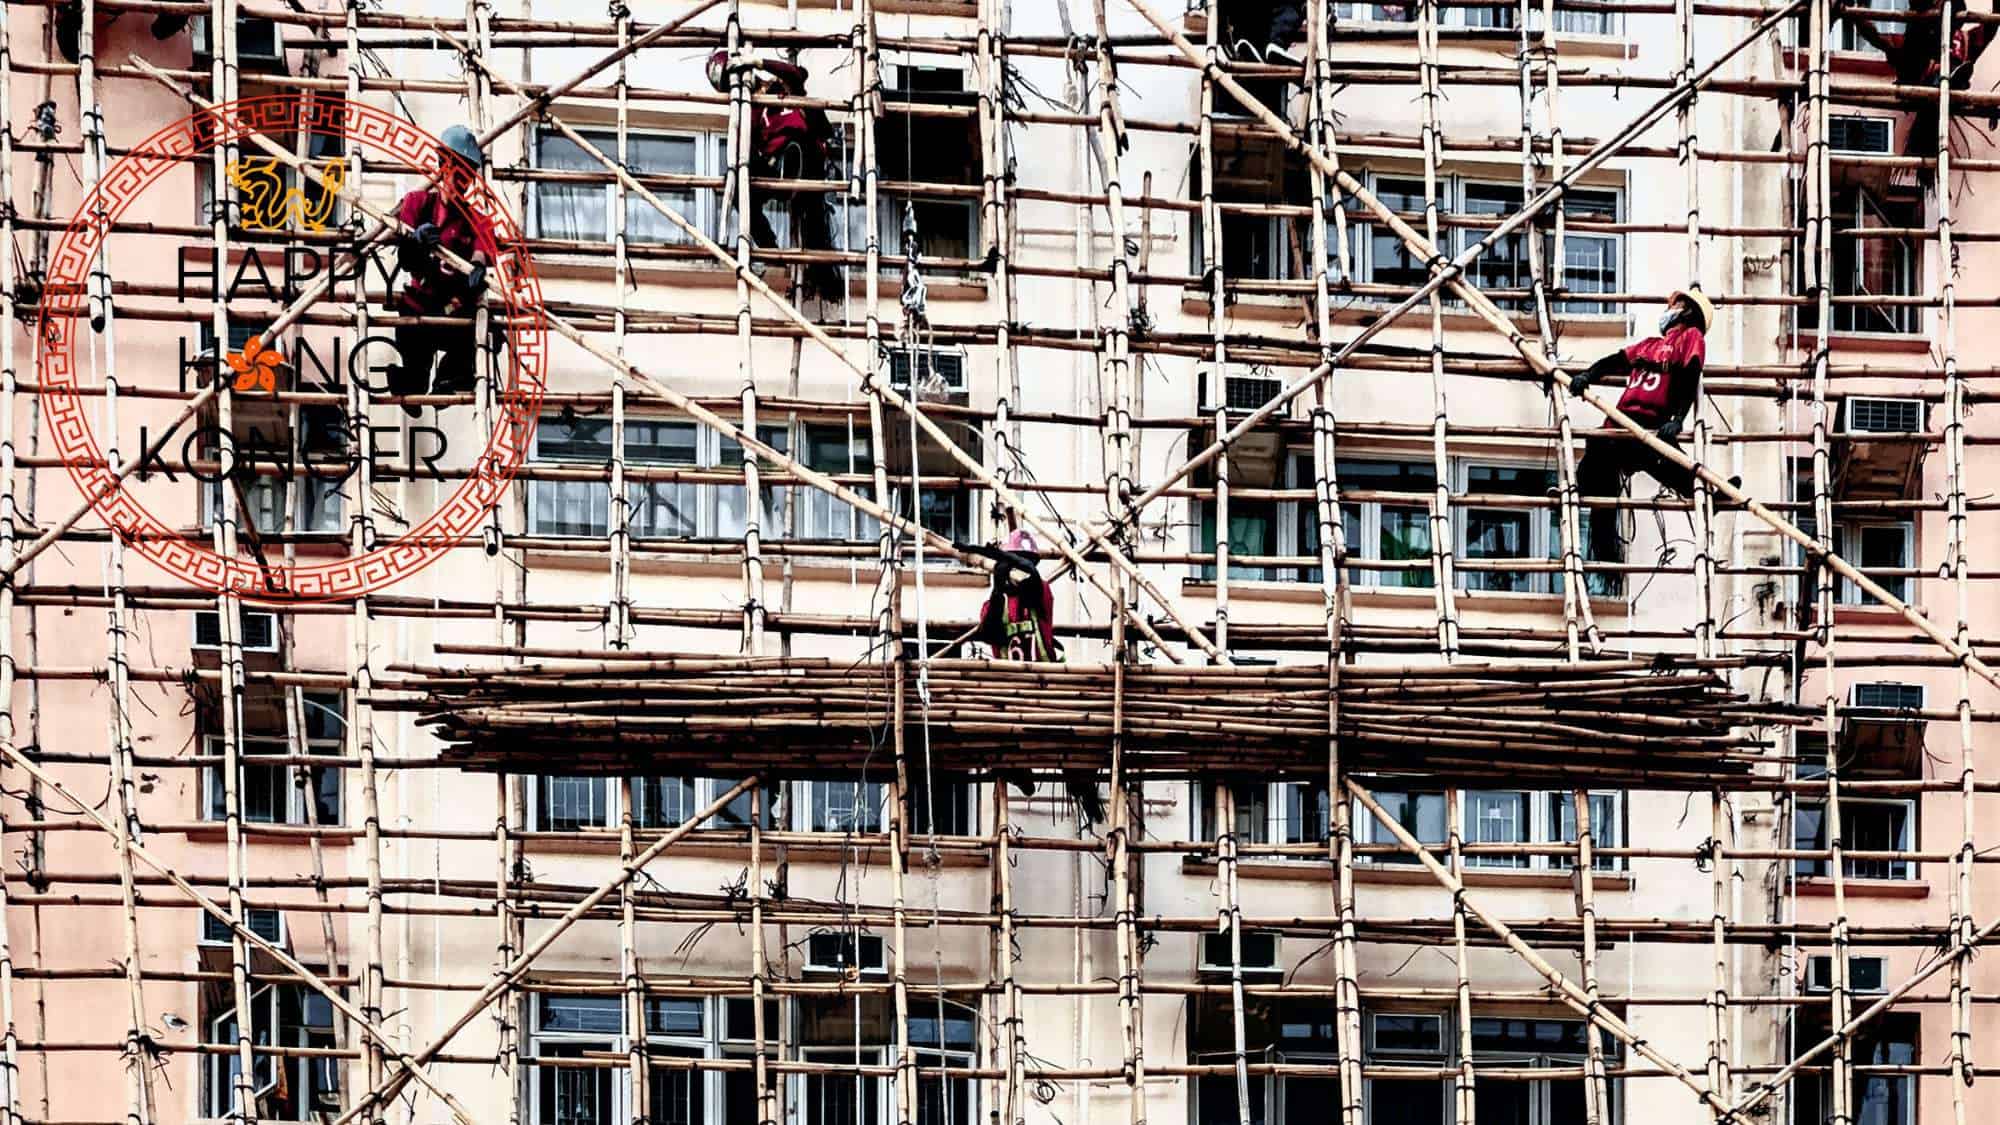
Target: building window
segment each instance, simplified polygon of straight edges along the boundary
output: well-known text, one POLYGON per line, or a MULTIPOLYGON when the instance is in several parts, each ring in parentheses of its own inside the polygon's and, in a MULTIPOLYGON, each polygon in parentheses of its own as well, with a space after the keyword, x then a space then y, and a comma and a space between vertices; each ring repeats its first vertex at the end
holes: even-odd
MULTIPOLYGON (((1554 513, 1546 506, 1513 508, 1481 506, 1463 508, 1456 522, 1461 529, 1461 555, 1467 560, 1494 559, 1538 559, 1560 557, 1560 535, 1554 530, 1554 513)), ((1551 469, 1473 464, 1461 466, 1466 494, 1503 500, 1510 497, 1546 498, 1555 485, 1556 475, 1551 469)), ((1465 589, 1522 592, 1549 592, 1555 585, 1556 576, 1547 571, 1509 571, 1466 568, 1463 572, 1465 589)))
MULTIPOLYGON (((1866 38, 1859 22, 1839 17, 1836 21, 1838 29, 1838 50, 1880 56, 1883 52, 1866 38)), ((1858 0, 1853 6, 1860 9, 1892 12, 1907 11, 1911 6, 1909 0, 1858 0)), ((1900 24, 1872 25, 1876 31, 1898 32, 1907 25, 1900 24)), ((1793 30, 1793 41, 1803 41, 1797 30, 1793 30)), ((1804 26, 1805 17, 1802 12, 1800 19, 1800 27, 1804 26)))
MULTIPOLYGON (((1910 229, 1924 226, 1923 207, 1919 199, 1874 194, 1859 185, 1837 193, 1830 216, 1833 227, 1830 282, 1833 296, 1861 299, 1833 306, 1833 332, 1915 334, 1920 322, 1918 307, 1886 303, 1880 298, 1917 296, 1922 252, 1919 242, 1906 236, 1882 234, 1885 229, 1910 229)), ((1800 329, 1810 331, 1818 326, 1818 301, 1810 300, 1798 307, 1800 329)), ((1810 295, 1814 264, 1803 254, 1798 260, 1798 293, 1810 295)))
MULTIPOLYGON (((861 476, 873 473, 873 452, 868 430, 845 424, 809 424, 804 427, 801 451, 806 467, 825 474, 861 476)), ((801 487, 795 491, 796 503, 797 535, 807 539, 846 541, 874 541, 879 533, 879 521, 825 491, 801 487)), ((870 500, 875 495, 872 483, 852 482, 847 487, 870 500)))
MULTIPOLYGON (((1573 795, 1570 791, 1471 790, 1461 793, 1462 838, 1466 844, 1573 845, 1576 841, 1573 795)), ((1447 846, 1447 793, 1375 790, 1374 797, 1400 826, 1435 851, 1447 846)), ((1623 848, 1625 838, 1623 794, 1589 793, 1593 844, 1599 848, 1623 848)), ((1466 859, 1467 866, 1543 870, 1567 870, 1573 863, 1573 855, 1469 854, 1466 859)), ((1359 843, 1396 845, 1396 836, 1357 802, 1353 814, 1359 843)), ((1415 855, 1401 851, 1365 855, 1366 860, 1379 863, 1415 863, 1415 855)), ((1593 855, 1593 870, 1623 870, 1622 858, 1593 855)))
MULTIPOLYGON (((1891 1074, 1850 1071, 1850 1104, 1854 1125, 1914 1125, 1916 1118, 1916 1075, 1891 1074)), ((1854 1034, 1850 1058, 1857 1067, 1911 1066, 1917 1063, 1921 1016, 1908 1012, 1885 1012, 1862 1025, 1854 1034)), ((1832 1075, 1824 1055, 1807 1072, 1792 1080, 1793 1125, 1816 1125, 1833 1120, 1832 1075)), ((1801 1009, 1793 1037, 1796 1051, 1802 1053, 1830 1037, 1829 1021, 1824 1009, 1801 1009)))
MULTIPOLYGON (((1276 143, 1264 138, 1233 136, 1216 138, 1213 195, 1220 208, 1221 242, 1217 264, 1226 280, 1284 280, 1311 277, 1309 218, 1304 216, 1258 214, 1254 209, 1274 205, 1305 206, 1312 202, 1305 164, 1276 143), (1231 204, 1247 206, 1250 212, 1228 209, 1231 204)), ((1198 211, 1190 215, 1190 272, 1204 280, 1199 286, 1203 296, 1211 295, 1205 277, 1208 251, 1203 217, 1198 211)), ((1198 154, 1189 169, 1190 199, 1200 201, 1202 176, 1198 154)), ((1226 113, 1235 102, 1217 90, 1217 113, 1226 113)), ((1245 84, 1255 98, 1282 103, 1281 99, 1264 99, 1256 84, 1245 84)))
MULTIPOLYGON (((281 1056, 254 1054, 252 1086, 256 1102, 254 1118, 279 1121, 320 1121, 323 1114, 336 1114, 343 1108, 340 1100, 342 1059, 322 1057, 281 1056)), ((258 1047, 337 1049, 333 1003, 302 985, 274 985, 255 987, 251 993, 251 1040, 258 1047)), ((239 1054, 233 1050, 203 1055, 204 1117, 231 1118, 235 1083, 240 1071, 239 1054)), ((236 1008, 231 1006, 206 1020, 206 1043, 235 1047, 240 1032, 236 1008)))
MULTIPOLYGON (((1330 806, 1325 782, 1246 782, 1228 786, 1234 798, 1235 820, 1233 832, 1242 842, 1257 844, 1323 844, 1329 837, 1330 806)), ((1198 782, 1192 784, 1191 795, 1195 803, 1193 825, 1198 839, 1215 841, 1220 835, 1216 813, 1221 790, 1215 782, 1198 782)))
MULTIPOLYGON (((977 107, 977 91, 970 89, 963 66, 937 65, 902 55, 900 62, 884 62, 883 114, 877 123, 877 149, 881 157, 880 178, 891 183, 941 185, 966 189, 980 188, 983 162, 977 116, 920 112, 917 108, 967 110, 977 107)), ((883 255, 899 259, 906 253, 903 238, 906 204, 914 210, 920 257, 965 260, 979 258, 979 192, 975 189, 943 198, 916 196, 893 190, 884 190, 877 210, 878 236, 883 255)), ((864 229, 850 229, 851 245, 865 245, 864 229)), ((849 222, 855 227, 866 222, 866 215, 856 210, 849 222)))
MULTIPOLYGON (((529 830, 564 832, 617 827, 622 821, 623 780, 616 778, 594 776, 539 775, 531 780, 529 830)), ((736 781, 716 778, 662 777, 634 777, 633 782, 634 826, 643 829, 666 829, 678 826, 735 785, 736 781)), ((746 789, 700 828, 724 830, 749 827, 753 793, 746 789)), ((772 827, 771 793, 765 793, 764 826, 772 827)))
MULTIPOLYGON (((338 825, 342 817, 342 769, 334 767, 258 763, 259 756, 287 756, 293 753, 294 734, 305 755, 343 756, 345 725, 342 694, 335 692, 301 692, 297 707, 288 719, 285 711, 293 697, 288 691, 252 692, 241 711, 241 753, 238 778, 238 800, 243 820, 254 823, 338 825)), ((204 769, 204 813, 208 820, 225 820, 227 804, 222 764, 204 769)), ((219 757, 226 752, 218 721, 204 713, 204 753, 219 757)))
MULTIPOLYGON (((881 1066, 895 1055, 894 1015, 889 997, 878 994, 858 997, 801 998, 797 1003, 800 1059, 846 1066, 881 1066)), ((795 1104, 803 1106, 802 1125, 888 1125, 892 1100, 887 1077, 807 1074, 793 1078, 795 1104)), ((956 998, 941 998, 934 994, 911 996, 909 1026, 912 1059, 918 1067, 971 1068, 977 1048, 977 1008, 956 998)), ((977 1090, 969 1077, 919 1074, 917 1079, 918 1125, 968 1125, 978 1117, 977 1090)))
POLYGON ((1421 567, 1392 569, 1349 569, 1349 583, 1358 586, 1401 587, 1430 587, 1434 580, 1430 559, 1429 497, 1436 489, 1436 474, 1431 463, 1407 461, 1341 461, 1336 465, 1342 500, 1342 513, 1348 558, 1391 562, 1423 562, 1421 567), (1402 500, 1345 500, 1345 495, 1353 492, 1422 494, 1426 499, 1413 503, 1402 500))
MULTIPOLYGON (((1462 251, 1490 234, 1491 227, 1524 207, 1519 180, 1501 181, 1442 175, 1437 182, 1439 217, 1476 220, 1480 225, 1450 225, 1440 230, 1440 247, 1448 252, 1462 251)), ((1615 292, 1621 288, 1623 258, 1620 234, 1564 230, 1562 289, 1572 295, 1615 292)), ((1366 233, 1354 243, 1364 256, 1356 268, 1360 281, 1414 289, 1428 280, 1428 271, 1393 231, 1350 202, 1352 222, 1366 233)), ((1528 290, 1532 283, 1526 231, 1518 231, 1501 240, 1470 266, 1470 280, 1484 289, 1528 290)), ((1384 204, 1422 230, 1426 199, 1423 178, 1404 175, 1370 175, 1370 188, 1384 204)), ((1623 192, 1617 188, 1592 186, 1571 188, 1561 202, 1565 219, 1599 223, 1622 221, 1623 192)), ((1614 315, 1621 310, 1605 302, 1571 296, 1554 301, 1551 311, 1569 315, 1614 315)), ((1552 225, 1538 221, 1533 225, 1541 232, 1545 283, 1555 286, 1555 241, 1552 225)), ((1524 312, 1533 308, 1531 295, 1495 299, 1500 306, 1524 312)), ((1467 14, 1504 11, 1500 9, 1463 9, 1467 14)), ((1595 13, 1563 13, 1590 19, 1595 13)), ((1511 10, 1504 12, 1511 25, 1511 10)))
MULTIPOLYGON (((1338 1061, 1331 1005, 1320 1002, 1253 996, 1247 997, 1243 1014, 1245 1047, 1250 1065, 1273 1063, 1332 1067, 1338 1061)), ((1249 1112, 1251 1120, 1266 1125, 1305 1125, 1326 1120, 1329 1108, 1340 1104, 1338 1079, 1331 1075, 1249 1075, 1249 1112)), ((1188 998, 1189 1062, 1201 1065, 1232 1065, 1235 1060, 1234 1018, 1228 995, 1199 995, 1188 998)), ((1190 1108, 1191 1125, 1234 1125, 1240 1120, 1238 1088, 1233 1072, 1197 1076, 1190 1108)))
MULTIPOLYGON (((1911 521, 1845 520, 1835 523, 1832 549, 1899 600, 1909 602, 1914 594, 1910 575, 1884 572, 1915 569, 1915 523, 1911 521)), ((1794 523, 1808 536, 1818 538, 1814 480, 1810 457, 1793 457, 1787 462, 1791 499, 1800 506, 1791 513, 1794 523)), ((1794 579, 1794 603, 1806 607, 1814 607, 1819 570, 1795 544, 1786 544, 1788 564, 1805 567, 1805 580, 1794 579)), ((1871 595, 1846 577, 1835 577, 1835 596, 1840 605, 1861 606, 1881 604, 1871 595)))
MULTIPOLYGON (((1907 852, 1912 851, 1917 813, 1914 801, 1859 798, 1844 796, 1840 799, 1841 839, 1844 850, 1867 852, 1907 852)), ((1824 851, 1830 847, 1826 821, 1826 803, 1822 800, 1799 799, 1794 816, 1794 847, 1799 850, 1824 851)), ((1859 859, 1844 859, 1844 874, 1850 878, 1893 880, 1908 880, 1916 877, 1916 864, 1893 858, 1859 859)), ((1828 859, 1796 859, 1796 873, 1802 877, 1825 877, 1830 871, 1828 859)))
MULTIPOLYGON (((637 538, 733 538, 742 535, 746 523, 741 483, 706 483, 677 480, 627 480, 631 535, 637 538)), ((625 425, 625 456, 628 466, 674 466, 728 473, 742 468, 745 453, 739 442, 696 423, 655 419, 628 419, 625 425)), ((533 480, 528 492, 528 527, 531 535, 599 538, 608 534, 610 511, 609 481, 533 480)), ((544 416, 535 434, 535 460, 545 463, 605 467, 607 474, 612 452, 612 425, 609 417, 564 416, 544 416)), ((781 536, 784 525, 781 515, 787 489, 765 486, 759 528, 768 539, 781 536)), ((782 452, 789 452, 788 430, 781 426, 759 426, 759 439, 782 452)))
MULTIPOLYGON (((1443 1014, 1368 1012, 1365 1019, 1366 1037, 1364 1056, 1370 1066, 1442 1067, 1448 1064, 1452 1054, 1447 1037, 1447 1019, 1443 1014)), ((1447 1097, 1450 1084, 1437 1078, 1374 1078, 1366 1079, 1365 1102, 1369 1125, 1445 1125, 1448 1119, 1447 1097)))
MULTIPOLYGON (((224 175, 230 212, 228 219, 232 238, 274 238, 273 232, 331 230, 344 225, 347 204, 333 191, 259 148, 245 144, 224 175), (246 206, 246 200, 258 200, 259 207, 246 206)), ((345 135, 322 127, 306 133, 304 153, 300 152, 298 130, 265 127, 265 135, 285 151, 301 156, 330 183, 345 184, 345 135)), ((197 222, 206 225, 214 220, 215 179, 210 160, 205 156, 192 164, 196 184, 197 222)), ((311 95, 317 102, 328 103, 323 121, 337 121, 345 117, 343 96, 318 90, 311 95)), ((249 57, 246 45, 238 47, 240 56, 249 57)), ((257 96, 246 90, 242 97, 257 96)), ((269 22, 244 20, 244 24, 269 22)), ((267 87, 264 94, 277 92, 267 87)), ((299 114, 307 109, 300 103, 299 114)))
MULTIPOLYGON (((603 164, 566 136, 554 131, 542 131, 535 138, 537 170, 586 173, 606 180, 588 183, 535 181, 530 198, 538 238, 607 242, 615 236, 612 220, 616 188, 603 164)), ((720 134, 628 132, 625 166, 638 179, 653 175, 720 177, 727 168, 720 134)), ((637 193, 626 193, 624 233, 628 243, 688 244, 689 237, 637 193)), ((648 186, 653 193, 710 237, 717 237, 717 188, 648 186)), ((618 158, 616 131, 579 129, 579 134, 607 156, 618 158)))
MULTIPOLYGON (((623 995, 545 995, 530 998, 530 1054, 539 1059, 581 1059, 587 1055, 624 1055, 630 1048, 623 995)), ((601 1067, 538 1065, 525 1069, 532 1125, 597 1125, 634 1118, 620 1073, 601 1067)), ((709 1059, 736 1054, 727 1039, 714 1034, 714 1013, 720 1008, 732 1025, 727 1035, 751 1035, 747 1021, 731 1018, 739 1004, 747 1014, 750 1000, 719 996, 714 1010, 705 997, 646 997, 646 1056, 676 1059, 709 1059)), ((712 1071, 679 1071, 655 1067, 646 1073, 646 1116, 663 1125, 701 1125, 706 1121, 755 1121, 755 1098, 746 1112, 732 1102, 729 1081, 717 1082, 712 1071)), ((765 1029, 766 1040, 776 1044, 778 1028, 774 1022, 765 1029)), ((753 1078, 739 1085, 744 1093, 755 1090, 753 1078)))

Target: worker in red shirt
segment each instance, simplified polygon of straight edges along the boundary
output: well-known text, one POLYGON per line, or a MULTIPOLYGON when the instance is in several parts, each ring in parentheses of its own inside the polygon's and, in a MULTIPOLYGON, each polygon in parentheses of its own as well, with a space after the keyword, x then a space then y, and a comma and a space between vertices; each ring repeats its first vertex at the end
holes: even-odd
MULTIPOLYGON (((1659 334, 1632 344, 1602 358, 1570 378, 1569 390, 1577 396, 1598 380, 1623 375, 1627 381, 1617 407, 1641 425, 1653 428, 1660 439, 1675 447, 1686 415, 1695 402, 1706 351, 1705 334, 1714 320, 1714 305, 1697 287, 1672 293, 1659 323, 1659 334)), ((1693 493, 1693 473, 1622 434, 1589 437, 1576 471, 1576 486, 1583 497, 1622 496, 1628 476, 1640 471, 1685 497, 1693 493)), ((1594 506, 1590 513, 1590 558, 1600 562, 1623 562, 1623 546, 1618 509, 1594 506)))
MULTIPOLYGON (((491 224, 471 208, 467 199, 485 159, 477 138, 464 125, 454 125, 441 136, 438 176, 433 187, 417 189, 403 196, 395 216, 408 229, 398 241, 398 266, 404 280, 395 311, 408 316, 467 317, 475 313, 487 283, 487 266, 497 249, 491 224), (442 248, 474 264, 470 273, 462 275, 445 268, 437 255, 442 248)), ((473 325, 402 324, 394 329, 399 362, 389 370, 389 388, 396 395, 465 392, 473 388, 477 342, 473 325)), ((404 401, 403 410, 412 417, 420 416, 421 407, 404 401)))
MULTIPOLYGON (((1845 22, 1860 38, 1883 53, 1898 85, 1936 87, 1940 76, 1940 15, 1935 4, 1911 5, 1907 20, 1879 23, 1868 16, 1869 5, 1858 0, 1838 0, 1833 14, 1844 17, 1850 9, 1860 13, 1845 22)), ((1949 71, 1945 76, 1952 91, 1968 91, 1979 58, 1995 37, 1996 25, 1963 18, 1970 14, 1965 0, 1951 0, 1952 34, 1949 52, 1949 71)), ((1927 157, 1934 155, 1939 132, 1936 101, 1919 99, 1914 106, 1911 126, 1906 134, 1906 154, 1927 157)), ((1927 191, 1934 185, 1935 168, 1921 166, 1917 170, 1918 183, 1927 191)), ((1976 14, 1991 15, 1990 9, 1976 14)))
MULTIPOLYGON (((832 126, 822 109, 753 103, 750 108, 751 135, 749 169, 753 178, 824 180, 832 142, 832 126)), ((828 200, 822 192, 801 192, 791 195, 790 209, 799 249, 834 250, 828 200)), ((808 70, 787 61, 751 57, 734 64, 748 70, 751 94, 805 98, 808 70)), ((832 263, 816 263, 805 269, 805 292, 830 302, 842 296, 843 275, 832 263)), ((750 211, 752 240, 761 248, 776 248, 780 242, 762 208, 770 200, 752 184, 750 211)), ((707 63, 707 77, 718 92, 728 92, 732 67, 727 49, 713 51, 707 63)))
MULTIPOLYGON (((1051 662, 1063 658, 1053 630, 1053 597, 1038 571, 1039 554, 1033 534, 1023 528, 1011 531, 1001 547, 957 543, 960 551, 985 557, 995 562, 991 595, 982 607, 974 639, 984 642, 996 658, 1014 661, 1051 662)), ((1065 770, 1065 788, 1077 803, 1086 826, 1105 820, 1105 812, 1092 771, 1065 770)), ((1032 796, 1037 786, 1033 776, 1024 770, 1003 775, 1026 795, 1032 796)))

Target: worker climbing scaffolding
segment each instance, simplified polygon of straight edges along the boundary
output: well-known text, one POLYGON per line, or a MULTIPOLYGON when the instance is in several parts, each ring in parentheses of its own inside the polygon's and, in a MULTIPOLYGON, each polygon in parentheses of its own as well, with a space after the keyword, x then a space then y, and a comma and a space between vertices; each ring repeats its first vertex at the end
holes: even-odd
MULTIPOLYGON (((483 150, 470 130, 461 124, 446 129, 438 152, 439 174, 434 187, 417 189, 403 196, 395 217, 409 229, 397 244, 397 265, 405 279, 396 304, 397 312, 410 317, 465 317, 475 311, 486 286, 489 255, 495 246, 492 226, 468 205, 467 195, 485 161, 483 150), (436 253, 442 248, 474 264, 470 273, 462 276, 442 268, 436 253)), ((389 388, 397 395, 461 393, 473 389, 476 347, 475 326, 460 324, 401 324, 394 330, 399 362, 389 370, 389 388)), ((402 409, 413 418, 420 415, 421 407, 405 401, 402 409)))
MULTIPOLYGON (((1835 15, 1844 19, 1860 38, 1884 54, 1898 85, 1936 87, 1940 77, 1942 27, 1938 7, 1928 7, 1889 17, 1899 22, 1879 23, 1869 5, 1843 0, 1835 4, 1835 15)), ((1965 18, 1974 15, 1991 16, 1991 8, 1975 13, 1964 0, 1951 0, 1951 40, 1949 48, 1949 72, 1944 75, 1953 91, 1969 90, 1978 60, 1994 38, 1997 25, 1965 18)), ((1935 99, 1919 99, 1905 141, 1905 153, 1918 156, 1932 156, 1937 141, 1939 121, 1935 99)), ((1929 167, 1919 167, 1918 181, 1927 191, 1934 185, 1935 171, 1929 167)))
MULTIPOLYGON (((771 196, 754 184, 756 178, 824 181, 834 133, 824 112, 817 108, 753 103, 750 113, 751 133, 747 164, 752 180, 749 214, 751 239, 761 248, 777 248, 781 243, 763 208, 771 196)), ((717 92, 728 92, 732 72, 744 71, 752 96, 805 98, 809 72, 795 63, 741 55, 733 61, 727 49, 711 53, 705 73, 717 92)), ((823 193, 806 191, 788 197, 795 247, 808 250, 834 250, 829 203, 823 193)), ((829 263, 814 263, 805 269, 804 292, 827 302, 842 296, 843 275, 838 267, 829 263)))
MULTIPOLYGON (((1569 389, 1575 396, 1602 379, 1623 376, 1628 380, 1617 407, 1676 449, 1688 412, 1695 403, 1706 356, 1706 333, 1714 322, 1714 304, 1697 286, 1673 292, 1660 319, 1658 334, 1610 353, 1571 377, 1569 389)), ((1584 497, 1622 496, 1629 476, 1642 471, 1683 497, 1693 495, 1694 473, 1639 443, 1609 432, 1588 438, 1576 471, 1577 490, 1584 497)), ((1598 562, 1623 562, 1624 555, 1617 508, 1598 505, 1588 511, 1590 558, 1598 562)))
MULTIPOLYGON (((1047 584, 1040 575, 1038 546, 1031 532, 1019 528, 1009 533, 1002 547, 957 543, 958 550, 987 558, 995 563, 990 596, 982 607, 973 638, 987 645, 995 657, 1011 661, 1056 662, 1064 657, 1053 630, 1053 599, 1047 584)), ((1094 777, 1087 771, 1065 771, 1066 790, 1077 803, 1086 825, 1104 822, 1105 812, 1094 777)), ((1025 795, 1032 795, 1037 785, 1030 774, 1019 770, 1006 775, 1025 795)))

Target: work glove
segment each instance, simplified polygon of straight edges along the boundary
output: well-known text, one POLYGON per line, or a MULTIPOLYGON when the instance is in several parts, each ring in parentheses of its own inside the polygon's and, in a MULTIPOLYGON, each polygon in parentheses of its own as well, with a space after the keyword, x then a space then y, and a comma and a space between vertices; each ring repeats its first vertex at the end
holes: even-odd
POLYGON ((427 222, 418 225, 411 233, 411 237, 422 247, 427 250, 435 249, 438 245, 440 240, 440 231, 436 224, 427 222))
POLYGON ((1670 419, 1659 426, 1656 433, 1661 440, 1669 444, 1676 444, 1682 429, 1682 422, 1678 419, 1670 419))
POLYGON ((1568 390, 1571 395, 1580 397, 1589 386, 1591 382, 1588 372, 1576 372, 1569 377, 1568 390))
POLYGON ((465 276, 464 281, 465 290, 468 295, 476 297, 485 291, 487 284, 488 269, 486 265, 475 263, 465 276))

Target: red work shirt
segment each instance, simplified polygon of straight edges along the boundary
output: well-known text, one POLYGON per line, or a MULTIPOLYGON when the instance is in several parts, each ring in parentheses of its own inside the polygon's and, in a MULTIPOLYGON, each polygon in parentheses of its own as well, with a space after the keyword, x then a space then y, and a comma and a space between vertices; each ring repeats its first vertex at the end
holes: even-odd
MULTIPOLYGON (((490 223, 463 203, 452 205, 435 189, 419 189, 406 194, 397 208, 396 217, 401 223, 413 228, 427 222, 437 226, 440 233, 439 246, 469 261, 478 250, 494 246, 494 235, 490 223)), ((458 274, 444 275, 434 263, 429 269, 410 273, 405 280, 399 300, 401 310, 418 314, 438 315, 447 313, 452 303, 464 294, 458 274)))
POLYGON ((1702 331, 1689 325, 1676 325, 1663 336, 1652 337, 1630 345, 1623 351, 1629 367, 1627 386, 1619 399, 1619 408, 1643 424, 1654 426, 1682 417, 1694 401, 1701 371, 1705 361, 1705 337, 1702 331))

